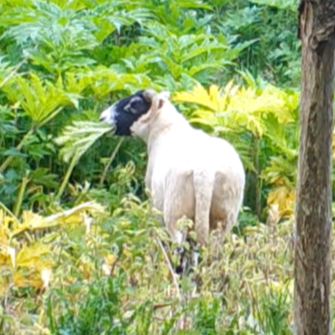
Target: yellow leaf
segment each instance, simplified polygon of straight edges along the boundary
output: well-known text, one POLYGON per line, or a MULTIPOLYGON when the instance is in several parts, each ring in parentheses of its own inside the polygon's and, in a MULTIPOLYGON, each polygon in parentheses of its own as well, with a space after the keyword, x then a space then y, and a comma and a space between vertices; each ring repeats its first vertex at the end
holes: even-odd
POLYGON ((112 254, 108 254, 110 255, 105 256, 105 262, 110 265, 113 265, 114 264, 116 260, 116 256, 112 254))
POLYGON ((44 244, 40 243, 36 243, 36 244, 24 247, 18 252, 16 259, 16 265, 19 267, 32 267, 36 268, 42 262, 42 258, 43 256, 51 254, 51 252, 50 247, 44 244))
POLYGON ((82 263, 79 267, 79 269, 82 273, 86 279, 89 279, 94 271, 94 265, 90 263, 86 262, 88 263, 84 262, 86 263, 82 263))
POLYGON ((8 278, 4 277, 0 277, 0 297, 2 297, 2 298, 6 295, 8 295, 8 289, 10 285, 10 280, 9 282, 8 278))
POLYGON ((28 271, 18 271, 14 274, 13 278, 14 284, 17 287, 21 288, 28 287, 32 287, 40 289, 43 288, 43 281, 41 277, 39 272, 34 270, 30 270, 28 271))
POLYGON ((192 91, 188 92, 184 92, 178 93, 174 96, 173 100, 179 102, 185 102, 199 105, 204 107, 214 112, 222 112, 225 108, 227 96, 222 93, 218 86, 214 85, 211 86, 208 91, 203 87, 199 83, 192 91))
POLYGON ((262 114, 271 113, 275 114, 278 119, 282 124, 293 121, 292 112, 293 108, 296 108, 296 99, 291 98, 291 95, 271 85, 267 85, 263 90, 258 90, 254 87, 244 87, 234 86, 233 82, 229 82, 223 89, 215 85, 210 86, 208 91, 199 84, 191 92, 181 92, 176 94, 173 99, 174 101, 199 105, 201 110, 194 111, 192 122, 196 122, 217 129, 217 127, 232 127, 245 128, 257 136, 261 137, 266 129, 262 118, 262 114), (225 113, 225 117, 223 118, 221 113, 225 113))
POLYGON ((0 267, 5 267, 10 265, 11 263, 11 259, 10 255, 6 254, 4 254, 1 250, 0 255, 0 267))
POLYGON ((128 248, 124 248, 123 250, 123 254, 127 257, 131 257, 132 255, 132 253, 130 249, 128 248))
POLYGON ((0 230, 7 231, 8 231, 9 227, 14 225, 14 226, 18 223, 15 217, 14 216, 10 216, 5 213, 7 212, 1 209, 0 210, 0 230))
POLYGON ((281 217, 294 214, 293 213, 296 196, 296 193, 294 189, 291 189, 284 186, 279 186, 270 192, 268 196, 267 201, 268 205, 274 205, 274 204, 278 205, 278 209, 281 216, 281 217))

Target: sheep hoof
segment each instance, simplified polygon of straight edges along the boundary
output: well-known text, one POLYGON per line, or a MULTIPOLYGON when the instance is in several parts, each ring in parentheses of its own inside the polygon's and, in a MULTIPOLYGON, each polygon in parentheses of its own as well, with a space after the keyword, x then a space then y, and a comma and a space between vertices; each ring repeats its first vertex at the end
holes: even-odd
POLYGON ((180 256, 179 260, 179 264, 175 267, 175 270, 176 274, 181 275, 186 275, 190 273, 191 273, 193 268, 197 268, 201 262, 201 258, 200 249, 198 246, 193 245, 189 251, 184 249, 183 247, 180 247, 175 250, 175 253, 180 256))

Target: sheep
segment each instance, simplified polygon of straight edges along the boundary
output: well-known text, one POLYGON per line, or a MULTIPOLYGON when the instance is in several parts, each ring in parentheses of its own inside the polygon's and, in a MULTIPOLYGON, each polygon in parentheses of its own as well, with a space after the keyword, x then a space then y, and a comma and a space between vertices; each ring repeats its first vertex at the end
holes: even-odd
POLYGON ((180 244, 183 240, 183 236, 177 227, 177 221, 184 216, 193 221, 198 245, 207 246, 210 232, 214 230, 219 231, 221 235, 228 233, 236 223, 243 200, 245 184, 245 171, 239 155, 232 145, 223 139, 212 136, 199 129, 194 128, 172 103, 168 92, 158 93, 151 89, 139 91, 132 95, 117 102, 101 113, 100 120, 114 126, 114 136, 132 136, 141 138, 147 144, 148 156, 145 184, 151 195, 153 206, 162 213, 162 219, 173 242, 180 244))

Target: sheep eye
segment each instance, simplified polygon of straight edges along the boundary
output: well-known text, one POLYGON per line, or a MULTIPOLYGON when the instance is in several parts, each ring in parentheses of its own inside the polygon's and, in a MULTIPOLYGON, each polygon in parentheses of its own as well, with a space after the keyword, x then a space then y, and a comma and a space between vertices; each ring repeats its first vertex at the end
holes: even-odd
POLYGON ((132 114, 136 113, 136 109, 135 111, 134 109, 131 105, 131 103, 127 104, 124 108, 124 111, 128 113, 134 113, 132 114))
POLYGON ((132 106, 130 102, 128 105, 124 107, 124 111, 128 113, 136 114, 137 113, 137 109, 133 107, 132 106))
POLYGON ((130 106, 129 111, 130 112, 133 114, 136 114, 137 113, 137 109, 134 108, 130 106))
POLYGON ((132 98, 128 105, 124 107, 124 110, 127 112, 129 112, 133 114, 137 114, 138 112, 138 110, 132 105, 136 105, 137 102, 142 102, 142 99, 138 97, 133 97, 135 98, 132 98))

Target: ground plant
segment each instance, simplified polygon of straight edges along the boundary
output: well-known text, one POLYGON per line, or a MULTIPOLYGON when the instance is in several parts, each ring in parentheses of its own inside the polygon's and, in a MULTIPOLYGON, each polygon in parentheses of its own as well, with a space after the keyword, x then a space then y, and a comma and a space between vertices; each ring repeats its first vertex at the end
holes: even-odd
MULTIPOLYGON (((299 136, 298 129, 300 89, 300 43, 296 36, 298 0, 129 0, 0 0, 0 334, 12 335, 193 334, 293 335, 293 244, 294 212, 299 136), (110 128, 98 122, 100 113, 118 99, 148 87, 171 92, 171 100, 195 127, 230 141, 241 155, 247 176, 244 204, 237 225, 220 246, 213 242, 202 250, 203 265, 186 277, 177 277, 171 272, 174 244, 168 251, 163 247, 169 239, 167 232, 157 221, 144 186, 146 148, 140 141, 110 136, 110 128), (200 279, 201 285, 199 291, 194 291, 194 283, 200 279), (219 248, 221 257, 213 257, 219 248)), ((181 219, 180 226, 193 224, 181 219)))

